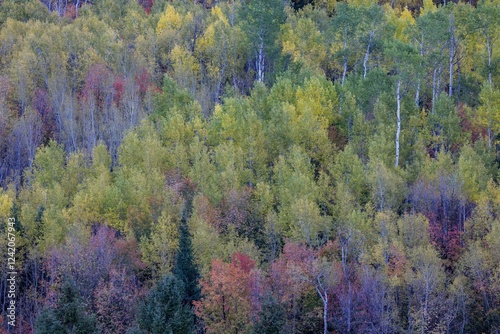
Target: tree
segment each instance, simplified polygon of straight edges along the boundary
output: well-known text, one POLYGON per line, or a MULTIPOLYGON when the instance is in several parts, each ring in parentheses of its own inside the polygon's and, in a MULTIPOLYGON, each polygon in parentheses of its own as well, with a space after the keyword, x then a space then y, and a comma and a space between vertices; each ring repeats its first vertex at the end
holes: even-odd
POLYGON ((410 257, 412 268, 408 268, 407 274, 408 286, 410 291, 409 302, 410 311, 409 314, 409 329, 425 333, 431 331, 443 331, 444 321, 443 312, 443 308, 441 304, 444 300, 444 271, 436 252, 429 244, 422 247, 416 247, 410 253, 410 257))
POLYGON ((451 151, 463 143, 463 130, 460 126, 460 119, 458 115, 452 99, 446 93, 442 93, 435 99, 433 112, 427 117, 435 142, 435 149, 436 153, 439 149, 443 149, 446 151, 451 151))
POLYGON ((500 16, 500 6, 496 2, 489 0, 483 0, 478 2, 478 6, 474 12, 473 20, 471 22, 472 28, 475 28, 479 34, 483 37, 486 44, 487 58, 486 66, 487 78, 489 86, 493 87, 493 77, 495 65, 494 65, 496 61, 493 58, 493 51, 497 40, 500 27, 498 23, 500 16))
POLYGON ((152 226, 151 232, 149 238, 144 236, 141 241, 141 252, 144 258, 145 262, 149 265, 153 272, 153 277, 161 277, 170 272, 174 264, 177 249, 178 251, 179 243, 179 226, 175 216, 174 218, 166 209, 159 218, 157 223, 152 226))
POLYGON ((336 12, 337 14, 332 22, 332 31, 334 40, 336 43, 332 44, 332 49, 337 50, 337 57, 341 58, 342 69, 341 80, 341 84, 343 87, 347 75, 348 65, 353 62, 352 58, 355 54, 357 50, 357 41, 358 35, 357 31, 360 23, 360 16, 358 10, 353 6, 351 6, 346 3, 341 3, 336 6, 336 12))
POLYGON ((280 38, 282 46, 282 53, 291 56, 294 62, 299 62, 305 66, 317 71, 317 70, 325 67, 324 63, 327 56, 327 50, 325 41, 325 37, 321 30, 320 22, 316 21, 323 21, 324 12, 307 7, 306 11, 302 9, 299 13, 288 11, 288 18, 283 26, 280 38))
MULTIPOLYGON (((291 301, 293 305, 299 301, 295 299, 305 298, 307 293, 308 289, 314 289, 322 304, 322 313, 321 311, 323 333, 327 334, 329 321, 331 317, 330 311, 334 298, 333 290, 337 282, 336 268, 338 264, 333 262, 331 258, 332 244, 328 243, 318 249, 314 249, 308 246, 291 242, 287 242, 284 246, 283 253, 272 265, 270 274, 273 281, 270 286, 275 285, 275 292, 280 299, 282 305, 286 305, 291 301)), ((295 310, 291 309, 286 312, 294 314, 295 310)), ((293 331, 294 327, 289 329, 293 331)))
POLYGON ((258 271, 254 269, 255 262, 246 255, 237 253, 232 256, 231 263, 225 263, 219 260, 212 260, 212 268, 209 276, 201 281, 202 291, 203 296, 201 300, 194 303, 196 315, 205 322, 207 333, 252 333, 252 317, 259 308, 257 297, 259 293, 258 278, 258 271))
POLYGON ((272 294, 269 294, 262 297, 261 305, 261 309, 258 316, 258 319, 255 324, 253 330, 253 334, 279 334, 283 333, 283 328, 285 324, 286 314, 285 310, 282 304, 274 298, 272 294))
POLYGON ((95 315, 89 315, 85 310, 86 306, 80 296, 75 282, 70 278, 66 278, 61 287, 59 299, 56 308, 45 308, 36 320, 35 329, 35 333, 40 334, 50 334, 48 333, 63 334, 75 333, 82 334, 90 334, 99 333, 96 324, 95 315))
POLYGON ((179 226, 179 247, 177 251, 173 272, 176 277, 183 282, 185 290, 185 296, 183 302, 190 305, 195 301, 200 300, 200 289, 198 281, 200 276, 194 260, 192 245, 192 237, 189 229, 188 222, 191 216, 193 201, 194 189, 188 189, 189 185, 185 185, 185 189, 186 202, 184 208, 181 222, 179 226))
POLYGON ((479 100, 482 104, 478 107, 477 114, 477 118, 475 118, 475 122, 480 126, 486 129, 487 133, 488 146, 490 150, 494 142, 494 139, 500 131, 500 119, 496 109, 500 103, 500 91, 492 86, 487 85, 483 85, 479 96, 479 100))
POLYGON ((273 59, 275 52, 275 42, 278 36, 279 26, 284 22, 286 17, 284 10, 283 1, 279 0, 256 0, 248 3, 241 10, 241 16, 242 28, 248 38, 252 44, 252 58, 255 62, 256 78, 257 81, 264 82, 264 74, 271 69, 273 64, 273 59))
POLYGON ((443 64, 445 57, 445 51, 449 43, 451 37, 449 17, 443 9, 437 10, 432 3, 431 8, 427 8, 422 15, 417 18, 416 25, 412 27, 415 43, 420 56, 419 66, 419 70, 417 74, 417 86, 415 96, 415 102, 416 106, 420 106, 421 78, 423 74, 422 71, 431 72, 428 76, 432 78, 431 85, 431 114, 434 114, 436 101, 440 95, 441 87, 441 79, 443 71, 443 64))
POLYGON ((112 269, 109 272, 109 276, 107 280, 101 280, 99 284, 95 289, 94 293, 97 321, 104 334, 113 334, 124 333, 133 324, 136 312, 136 305, 138 301, 138 294, 137 279, 123 268, 122 270, 112 269))
POLYGON ((175 333, 185 334, 193 332, 193 314, 189 305, 183 304, 184 294, 185 289, 183 283, 175 275, 167 274, 159 280, 159 281, 149 292, 139 309, 138 321, 140 328, 145 330, 149 333, 155 334, 168 333, 172 334, 175 333))
POLYGON ((419 59, 415 49, 409 44, 397 40, 393 40, 387 47, 386 53, 392 64, 395 76, 396 96, 396 102, 397 106, 396 113, 397 118, 396 127, 395 145, 396 149, 395 166, 399 167, 400 151, 401 117, 401 101, 408 92, 413 82, 413 78, 415 71, 415 66, 419 59))
POLYGON ((404 183, 404 179, 399 175, 387 167, 381 162, 372 160, 370 163, 371 176, 369 180, 372 188, 372 197, 373 203, 378 209, 378 211, 383 211, 387 210, 392 211, 397 211, 400 207, 407 193, 407 190, 404 183))
POLYGON ((233 89, 242 89, 240 81, 244 74, 244 68, 246 60, 246 56, 249 52, 247 39, 240 26, 234 24, 234 12, 240 7, 238 2, 227 3, 227 7, 222 5, 216 6, 212 9, 211 14, 210 21, 197 44, 196 54, 204 66, 204 74, 202 80, 209 88, 210 100, 205 103, 212 107, 219 102, 221 97, 225 90, 226 85, 232 85, 233 89))

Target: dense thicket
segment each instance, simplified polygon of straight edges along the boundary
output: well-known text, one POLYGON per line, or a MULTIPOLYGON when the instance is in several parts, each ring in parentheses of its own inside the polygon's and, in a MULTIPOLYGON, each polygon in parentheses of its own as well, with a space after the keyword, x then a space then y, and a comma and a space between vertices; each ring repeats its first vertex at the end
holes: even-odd
MULTIPOLYGON (((468 3, 434 3, 430 0, 352 1, 213 0, 197 1, 106 0, 78 1, 2 0, 0 6, 0 229, 3 236, 8 216, 16 218, 18 289, 17 327, 8 329, 5 314, 7 298, 2 291, 0 324, 12 333, 322 333, 500 333, 500 188, 499 184, 500 86, 500 1, 490 0, 468 3)), ((2 256, 0 290, 6 291, 5 260, 2 256)), ((0 249, 7 249, 7 237, 1 237, 0 249)))

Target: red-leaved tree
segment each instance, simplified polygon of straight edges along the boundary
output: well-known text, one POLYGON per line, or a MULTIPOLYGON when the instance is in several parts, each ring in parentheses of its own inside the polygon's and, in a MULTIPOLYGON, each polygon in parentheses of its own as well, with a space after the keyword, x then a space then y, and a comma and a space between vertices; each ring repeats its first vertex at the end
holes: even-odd
POLYGON ((255 267, 255 262, 246 255, 240 253, 236 253, 232 256, 231 263, 226 263, 219 260, 213 260, 210 275, 206 278, 201 280, 202 294, 202 300, 194 302, 196 315, 202 319, 205 323, 207 333, 250 333, 252 324, 252 318, 259 310, 258 299, 260 282, 260 273, 255 267))

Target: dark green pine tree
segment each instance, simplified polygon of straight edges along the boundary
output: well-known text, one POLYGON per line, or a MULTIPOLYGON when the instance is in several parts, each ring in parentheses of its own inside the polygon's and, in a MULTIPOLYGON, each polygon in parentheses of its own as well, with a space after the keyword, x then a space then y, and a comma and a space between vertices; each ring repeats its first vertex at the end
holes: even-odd
POLYGON ((139 314, 138 321, 140 328, 151 334, 187 334, 193 332, 193 312, 190 306, 183 303, 184 295, 184 284, 175 275, 169 274, 161 279, 158 283, 147 295, 139 310, 139 314))
POLYGON ((52 309, 46 308, 42 312, 38 317, 35 324, 35 334, 89 334, 100 333, 96 325, 96 320, 94 315, 89 315, 85 309, 85 304, 80 296, 77 288, 73 280, 69 278, 64 281, 61 288, 59 301, 57 307, 52 309))
POLYGON ((200 288, 198 283, 199 273, 193 259, 191 240, 191 236, 187 225, 182 224, 180 228, 179 249, 176 258, 173 274, 183 282, 185 289, 185 296, 183 300, 185 304, 190 304, 194 301, 200 299, 200 288))
POLYGON ((285 320, 286 316, 285 311, 282 305, 271 295, 266 295, 262 301, 262 308, 259 314, 259 318, 253 329, 253 334, 276 334, 283 333, 283 328, 285 324, 285 320))
POLYGON ((190 218, 192 210, 193 190, 187 185, 184 190, 184 195, 186 202, 184 210, 182 214, 182 218, 179 230, 179 248, 176 257, 173 273, 183 282, 185 289, 185 296, 183 300, 185 304, 190 304, 194 301, 200 299, 200 288, 198 282, 200 275, 194 261, 192 246, 191 235, 187 223, 190 218))

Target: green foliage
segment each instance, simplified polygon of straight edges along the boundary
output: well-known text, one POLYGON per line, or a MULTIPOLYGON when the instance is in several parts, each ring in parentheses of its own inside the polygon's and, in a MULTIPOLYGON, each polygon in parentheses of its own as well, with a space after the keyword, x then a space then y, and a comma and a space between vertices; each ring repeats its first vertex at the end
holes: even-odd
POLYGON ((49 22, 54 21, 54 16, 50 14, 46 7, 39 1, 33 0, 6 0, 1 3, 0 9, 0 27, 6 22, 8 18, 19 21, 26 22, 30 20, 36 20, 49 22))
POLYGON ((283 328, 285 324, 285 318, 286 314, 283 306, 271 295, 264 297, 259 315, 259 322, 255 325, 253 329, 253 333, 272 334, 278 334, 283 332, 283 328))
POLYGON ((45 308, 36 320, 35 333, 39 334, 50 333, 64 334, 68 333, 83 334, 92 334, 100 332, 96 326, 95 315, 89 315, 85 310, 86 306, 80 296, 75 282, 70 279, 66 279, 62 284, 58 303, 56 308, 45 308))
MULTIPOLYGON (((19 319, 36 319, 35 332, 78 333, 102 332, 139 333, 256 333, 321 332, 359 333, 443 332, 494 333, 500 321, 499 232, 500 203, 499 176, 499 1, 481 0, 475 5, 464 3, 436 5, 430 0, 381 1, 363 0, 337 1, 227 0, 181 1, 120 0, 70 1, 0 0, 0 223, 4 233, 8 216, 16 217, 16 270, 24 273, 19 289, 19 319), (61 283, 61 271, 76 273, 77 281, 61 283), (82 258, 87 248, 98 254, 92 266, 82 258), (137 296, 146 296, 138 312, 132 306, 137 296), (112 228, 107 238, 99 232, 102 225, 112 228), (133 263, 133 269, 119 272, 123 262, 133 263), (114 239, 112 257, 107 246, 114 239), (78 296, 76 285, 84 295, 85 302, 78 296)), ((18 331, 33 331, 27 320, 18 331)))
POLYGON ((40 185, 46 188, 52 188, 55 183, 61 180, 64 170, 65 161, 63 148, 54 141, 51 141, 48 146, 39 149, 35 158, 33 175, 35 180, 40 183, 40 185))
POLYGON ((187 302, 191 302, 200 299, 200 289, 198 285, 198 280, 200 276, 194 261, 193 252, 191 241, 191 237, 187 225, 183 224, 180 228, 179 246, 176 257, 173 271, 175 276, 177 276, 184 284, 186 297, 183 299, 187 302))
POLYGON ((189 306, 183 304, 184 294, 184 286, 181 280, 171 274, 167 274, 159 280, 157 284, 147 295, 144 302, 140 305, 139 317, 138 321, 140 328, 152 334, 169 333, 179 333, 184 334, 193 332, 193 314, 189 306))
POLYGON ((453 151, 454 148, 460 146, 463 140, 463 134, 460 125, 460 119, 457 114, 452 99, 448 96, 444 94, 441 94, 435 103, 434 112, 430 114, 427 118, 431 132, 432 130, 433 140, 437 147, 441 147, 447 151, 453 151))

